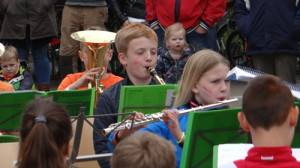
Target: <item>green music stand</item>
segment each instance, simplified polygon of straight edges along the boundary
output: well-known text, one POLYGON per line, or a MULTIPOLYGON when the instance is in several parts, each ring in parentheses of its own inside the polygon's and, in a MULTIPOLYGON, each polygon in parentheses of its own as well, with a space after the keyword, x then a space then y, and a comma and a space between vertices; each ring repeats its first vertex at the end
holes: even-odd
MULTIPOLYGON (((119 114, 130 113, 134 111, 141 112, 145 114, 148 114, 160 112, 164 109, 169 108, 171 107, 177 93, 178 85, 176 84, 169 84, 165 85, 154 85, 132 86, 122 86, 121 88, 120 97, 119 110, 119 114)), ((124 115, 119 115, 118 119, 118 123, 119 122, 126 118, 128 116, 124 115)))
MULTIPOLYGON (((294 137, 291 145, 292 148, 300 148, 300 114, 299 116, 297 126, 296 125, 294 137)), ((299 110, 300 108, 300 102, 295 102, 295 105, 298 106, 299 110)))
POLYGON ((18 142, 19 141, 19 137, 18 136, 10 135, 0 135, 0 143, 5 143, 14 142, 18 142))
POLYGON ((215 145, 227 143, 246 143, 248 139, 248 134, 241 129, 238 122, 237 117, 237 113, 242 110, 239 108, 234 109, 227 109, 207 111, 202 111, 198 112, 190 113, 185 142, 184 145, 180 168, 211 168, 212 166, 213 146, 215 145))
POLYGON ((93 115, 93 110, 95 90, 93 87, 92 89, 71 91, 52 91, 48 92, 30 91, 19 91, 6 93, 4 92, 0 94, 1 105, 0 106, 0 131, 14 131, 18 130, 21 124, 22 114, 26 105, 30 102, 34 100, 36 96, 45 97, 50 97, 56 102, 62 104, 67 111, 68 111, 70 116, 77 116, 79 112, 79 107, 86 107, 85 115, 93 115))

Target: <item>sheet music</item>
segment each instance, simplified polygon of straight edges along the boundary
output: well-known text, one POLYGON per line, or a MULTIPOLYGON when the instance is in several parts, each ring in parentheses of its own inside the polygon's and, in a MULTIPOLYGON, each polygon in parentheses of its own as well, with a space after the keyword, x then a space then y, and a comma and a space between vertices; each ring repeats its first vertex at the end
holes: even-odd
MULTIPOLYGON (((244 144, 240 143, 242 144, 222 144, 218 145, 218 167, 225 164, 235 161, 235 160, 244 159, 247 155, 248 150, 253 147, 253 144, 244 144)), ((292 148, 292 152, 294 157, 299 161, 300 159, 300 148, 292 148)))
MULTIPOLYGON (((232 80, 248 82, 251 79, 258 76, 264 75, 265 73, 259 71, 254 69, 247 68, 247 67, 236 66, 229 71, 227 75, 227 79, 232 80)), ((286 81, 284 81, 286 85, 290 88, 291 91, 293 96, 298 99, 300 100, 300 87, 286 81)))

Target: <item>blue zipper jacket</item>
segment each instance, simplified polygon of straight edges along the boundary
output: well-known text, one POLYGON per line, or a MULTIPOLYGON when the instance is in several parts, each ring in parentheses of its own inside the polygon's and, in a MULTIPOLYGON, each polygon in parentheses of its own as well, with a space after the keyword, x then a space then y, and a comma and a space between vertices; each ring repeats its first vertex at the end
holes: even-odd
POLYGON ((235 10, 236 22, 239 29, 240 34, 247 40, 248 44, 246 53, 247 55, 262 54, 277 54, 281 53, 294 54, 300 54, 298 43, 300 31, 300 15, 299 4, 298 0, 236 0, 235 5, 235 10), (246 9, 246 4, 250 8, 246 9))
POLYGON ((157 72, 158 76, 159 76, 168 84, 175 84, 180 82, 184 67, 188 59, 189 59, 193 52, 193 49, 191 48, 187 48, 183 50, 183 54, 182 55, 178 60, 174 60, 170 55, 167 49, 163 47, 158 49, 158 54, 159 58, 158 58, 156 67, 155 68, 157 72))

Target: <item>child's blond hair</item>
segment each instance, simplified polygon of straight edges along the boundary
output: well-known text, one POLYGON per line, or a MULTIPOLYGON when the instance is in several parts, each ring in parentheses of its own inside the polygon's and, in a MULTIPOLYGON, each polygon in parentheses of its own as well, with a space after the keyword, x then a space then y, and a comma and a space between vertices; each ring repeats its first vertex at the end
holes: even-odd
POLYGON ((166 41, 171 38, 171 34, 174 32, 182 31, 183 33, 185 44, 184 48, 188 47, 188 45, 186 41, 186 32, 182 24, 177 22, 178 23, 175 23, 168 27, 165 32, 164 39, 164 43, 166 46, 166 41))
POLYGON ((128 48, 128 44, 129 44, 131 40, 136 39, 142 37, 153 40, 157 42, 157 38, 158 40, 156 33, 150 28, 142 24, 131 24, 129 25, 124 27, 117 32, 115 40, 116 50, 117 48, 118 53, 127 53, 128 48))
POLYGON ((176 168, 175 152, 175 148, 170 142, 155 134, 148 132, 139 132, 131 135, 120 142, 116 147, 114 151, 113 155, 111 159, 111 167, 114 168, 132 167, 147 168, 153 168, 151 167, 160 168, 176 168))
POLYGON ((5 50, 4 52, 0 57, 0 66, 2 61, 7 61, 11 59, 14 59, 18 61, 19 57, 18 59, 18 53, 16 48, 10 45, 6 45, 8 46, 5 46, 5 50))
POLYGON ((210 70, 220 63, 225 65, 225 66, 229 67, 229 61, 220 54, 212 50, 206 49, 199 51, 191 56, 187 62, 184 68, 183 72, 182 77, 176 98, 173 106, 175 107, 179 107, 186 104, 193 98, 193 94, 192 89, 195 85, 198 80, 202 77, 204 73, 210 70))

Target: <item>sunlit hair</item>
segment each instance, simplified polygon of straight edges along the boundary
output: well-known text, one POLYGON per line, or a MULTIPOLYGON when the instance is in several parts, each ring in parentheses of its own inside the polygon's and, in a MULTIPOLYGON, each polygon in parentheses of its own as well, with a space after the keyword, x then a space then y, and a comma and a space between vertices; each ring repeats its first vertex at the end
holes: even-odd
POLYGON ((254 128, 259 127, 263 128, 267 130, 274 126, 279 126, 285 122, 289 113, 290 109, 294 106, 294 102, 292 94, 289 88, 285 84, 283 80, 275 76, 269 75, 264 75, 255 78, 249 81, 243 94, 243 100, 242 102, 243 112, 249 124, 254 128))
POLYGON ((176 23, 175 23, 168 27, 165 32, 164 39, 164 43, 166 46, 166 41, 170 39, 171 37, 172 39, 172 34, 175 33, 180 32, 180 30, 183 34, 184 39, 185 43, 185 44, 184 48, 188 47, 188 45, 186 41, 186 32, 182 24, 178 22, 176 23))
POLYGON ((19 57, 18 59, 18 54, 17 50, 14 46, 8 45, 6 47, 5 45, 5 50, 3 54, 3 55, 0 56, 0 64, 2 60, 3 61, 7 61, 11 59, 14 59, 18 61, 19 57))
POLYGON ((133 167, 140 168, 176 168, 175 151, 175 147, 170 142, 163 138, 155 134, 148 132, 139 132, 131 135, 120 142, 116 147, 114 151, 113 155, 111 159, 111 168, 129 168, 133 167))
POLYGON ((68 149, 68 145, 70 140, 72 136, 72 127, 69 115, 68 114, 61 105, 50 100, 37 99, 27 107, 25 111, 22 119, 22 123, 20 131, 20 142, 18 160, 17 168, 27 168, 31 167, 38 168, 64 168, 65 166, 64 160, 63 151, 68 149), (44 116, 47 122, 35 122, 35 118, 38 116, 44 116))
POLYGON ((210 70, 219 64, 222 64, 228 67, 229 67, 229 65, 228 60, 218 53, 212 50, 206 49, 199 51, 191 56, 187 62, 184 68, 183 72, 182 77, 178 91, 178 93, 176 96, 175 101, 173 106, 175 107, 179 107, 186 104, 193 98, 193 94, 192 89, 200 78, 202 77, 204 73, 210 70))
POLYGON ((129 25, 124 27, 117 32, 115 40, 115 45, 118 52, 119 53, 127 53, 128 48, 128 44, 133 40, 141 37, 145 37, 145 38, 153 40, 157 42, 157 36, 155 32, 150 28, 142 24, 131 24, 129 25))

